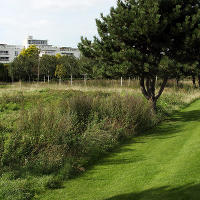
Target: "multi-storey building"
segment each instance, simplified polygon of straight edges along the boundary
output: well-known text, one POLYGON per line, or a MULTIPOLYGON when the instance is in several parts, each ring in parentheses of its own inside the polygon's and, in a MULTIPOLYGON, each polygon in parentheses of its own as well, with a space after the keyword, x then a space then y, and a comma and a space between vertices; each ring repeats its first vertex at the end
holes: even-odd
POLYGON ((10 45, 4 44, 0 44, 0 63, 9 63, 13 61, 15 57, 17 57, 24 48, 28 48, 31 45, 35 45, 39 48, 40 52, 40 56, 45 55, 43 54, 52 55, 60 54, 63 55, 73 55, 78 58, 80 57, 80 52, 77 48, 65 47, 58 47, 51 45, 48 44, 48 40, 43 40, 35 39, 31 36, 28 36, 24 43, 24 46, 10 45))
POLYGON ((25 47, 27 48, 31 45, 36 45, 40 50, 41 55, 47 54, 48 55, 54 55, 58 54, 65 55, 73 55, 78 58, 80 57, 80 52, 77 48, 65 47, 59 47, 51 45, 48 44, 48 40, 43 40, 35 39, 31 36, 27 36, 29 37, 25 40, 25 47))
POLYGON ((0 44, 0 63, 9 63, 13 61, 15 57, 17 57, 20 53, 24 47, 22 46, 10 45, 4 44, 0 44))

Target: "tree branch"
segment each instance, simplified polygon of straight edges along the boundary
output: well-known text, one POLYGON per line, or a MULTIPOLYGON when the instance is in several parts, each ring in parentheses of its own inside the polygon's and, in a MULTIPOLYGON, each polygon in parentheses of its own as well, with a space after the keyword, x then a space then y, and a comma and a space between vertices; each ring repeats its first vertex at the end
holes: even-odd
POLYGON ((160 97, 163 92, 168 80, 168 77, 164 77, 163 82, 161 86, 157 96, 156 97, 155 96, 156 100, 160 97))
POLYGON ((140 79, 140 82, 141 90, 146 99, 149 100, 149 96, 145 88, 144 81, 144 77, 143 75, 140 79))
POLYGON ((150 83, 150 79, 151 78, 147 77, 146 82, 146 90, 149 97, 150 98, 151 98, 151 94, 150 83))
POLYGON ((151 80, 150 84, 151 88, 151 94, 154 99, 155 97, 155 87, 156 79, 154 76, 151 80))

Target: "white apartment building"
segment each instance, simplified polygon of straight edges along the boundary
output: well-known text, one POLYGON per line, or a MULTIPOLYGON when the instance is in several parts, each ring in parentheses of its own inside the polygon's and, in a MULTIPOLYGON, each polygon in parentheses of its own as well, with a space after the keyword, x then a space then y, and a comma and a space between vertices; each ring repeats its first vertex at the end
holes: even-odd
POLYGON ((31 36, 28 36, 26 40, 24 42, 24 46, 10 45, 4 44, 0 44, 0 63, 9 63, 13 61, 15 57, 17 57, 24 48, 28 48, 31 45, 35 45, 39 48, 40 52, 40 56, 45 55, 54 55, 58 54, 65 55, 73 55, 77 58, 81 57, 80 56, 80 52, 77 48, 65 47, 58 47, 51 45, 48 44, 48 40, 45 40, 35 39, 31 36))
POLYGON ((9 63, 13 61, 15 57, 17 57, 23 49, 24 48, 23 46, 11 45, 4 44, 0 44, 0 63, 9 63))
POLYGON ((45 55, 43 54, 52 55, 60 54, 63 55, 73 55, 78 58, 80 57, 80 52, 77 48, 65 47, 59 47, 51 45, 48 44, 48 40, 46 40, 34 39, 33 36, 28 36, 28 37, 25 41, 25 48, 27 48, 31 45, 36 45, 40 50, 40 55, 45 55))

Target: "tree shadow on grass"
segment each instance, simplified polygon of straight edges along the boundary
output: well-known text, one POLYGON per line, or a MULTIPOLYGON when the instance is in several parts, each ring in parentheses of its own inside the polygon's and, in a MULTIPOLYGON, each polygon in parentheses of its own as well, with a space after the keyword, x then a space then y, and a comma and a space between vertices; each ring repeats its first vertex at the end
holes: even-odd
POLYGON ((149 130, 145 131, 138 137, 136 137, 136 141, 137 140, 141 141, 139 140, 146 141, 146 143, 148 139, 168 139, 181 136, 181 132, 184 128, 183 124, 174 122, 172 121, 166 121, 149 130), (141 136, 143 137, 140 137, 141 136))
POLYGON ((159 125, 148 131, 144 131, 146 132, 143 134, 141 134, 147 138, 151 138, 155 137, 155 139, 165 139, 181 136, 181 131, 185 129, 185 127, 187 128, 188 123, 193 122, 200 122, 200 110, 194 110, 190 111, 177 111, 171 118, 160 123, 159 125), (188 122, 186 123, 183 122, 188 122))
POLYGON ((188 184, 186 185, 180 187, 172 188, 171 188, 168 186, 161 187, 159 188, 155 188, 147 190, 141 191, 143 192, 135 193, 123 194, 111 197, 103 200, 200 200, 200 184, 188 184))
POLYGON ((200 110, 193 110, 191 111, 185 111, 187 112, 183 111, 185 112, 181 111, 183 112, 177 112, 176 115, 175 113, 171 119, 172 121, 176 121, 187 122, 196 121, 200 122, 200 110))
MULTIPOLYGON (((149 139, 162 140, 168 139, 166 140, 172 139, 175 137, 181 137, 182 135, 182 131, 185 127, 183 122, 199 121, 200 115, 200 110, 192 110, 194 111, 177 112, 167 121, 162 122, 161 124, 154 128, 150 130, 146 131, 142 134, 134 138, 124 142, 116 147, 106 155, 103 155, 103 160, 101 155, 93 164, 104 165, 104 166, 109 165, 118 165, 125 164, 134 163, 145 160, 145 156, 141 155, 141 154, 138 156, 134 153, 135 149, 129 147, 129 145, 131 145, 135 143, 144 143, 148 142, 149 139), (115 155, 122 153, 126 156, 124 157, 118 157, 116 160, 115 155), (130 156, 130 152, 133 152, 132 156, 130 156)), ((90 167, 90 169, 92 168, 94 167, 90 167)))
POLYGON ((200 121, 200 110, 194 110, 190 111, 177 111, 171 118, 166 121, 164 121, 159 125, 151 130, 145 131, 137 136, 129 140, 124 142, 117 146, 111 151, 103 155, 97 157, 88 163, 87 169, 93 169, 93 174, 94 172, 94 164, 99 165, 105 166, 105 168, 110 165, 121 165, 139 162, 149 158, 144 157, 146 156, 140 154, 138 157, 134 152, 136 151, 135 149, 129 146, 135 143, 147 143, 149 139, 152 140, 152 139, 159 140, 172 139, 175 137, 180 137, 182 136, 182 132, 185 128, 184 122, 200 121), (123 153, 123 157, 117 156, 117 155, 121 153, 123 153), (133 152, 133 154, 130 154, 130 152, 133 152), (116 160, 115 156, 116 154, 117 158, 116 160))

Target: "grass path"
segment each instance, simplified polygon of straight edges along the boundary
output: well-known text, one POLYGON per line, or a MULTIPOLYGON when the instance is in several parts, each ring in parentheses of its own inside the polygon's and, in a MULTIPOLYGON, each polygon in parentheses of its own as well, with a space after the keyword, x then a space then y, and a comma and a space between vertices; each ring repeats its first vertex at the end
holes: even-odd
POLYGON ((66 182, 65 187, 61 189, 48 192, 42 195, 41 200, 160 200, 200 200, 200 99, 188 107, 177 113, 169 120, 164 122, 156 128, 135 139, 131 140, 128 144, 123 145, 120 149, 102 160, 80 177, 66 182))

